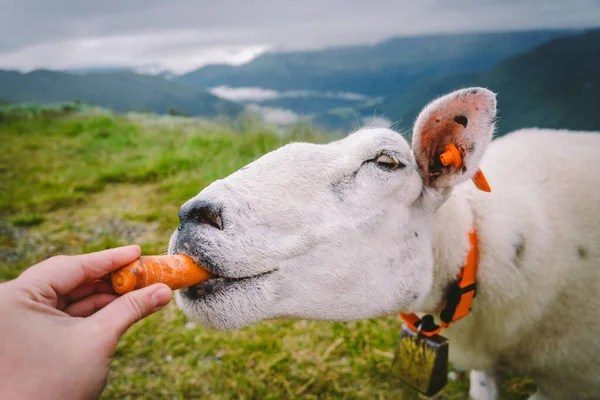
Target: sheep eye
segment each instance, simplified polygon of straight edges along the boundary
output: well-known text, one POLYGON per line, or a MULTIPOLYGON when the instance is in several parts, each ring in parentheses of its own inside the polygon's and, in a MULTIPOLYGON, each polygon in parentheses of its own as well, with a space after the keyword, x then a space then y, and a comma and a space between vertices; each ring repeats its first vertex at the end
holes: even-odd
POLYGON ((390 156, 385 154, 380 154, 375 160, 375 164, 380 168, 388 170, 389 170, 397 169, 405 166, 401 163, 390 156))

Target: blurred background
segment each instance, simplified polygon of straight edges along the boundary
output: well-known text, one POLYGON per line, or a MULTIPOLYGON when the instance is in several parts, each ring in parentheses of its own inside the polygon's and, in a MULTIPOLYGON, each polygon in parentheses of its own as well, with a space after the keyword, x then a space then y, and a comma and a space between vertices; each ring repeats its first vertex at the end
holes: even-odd
MULTIPOLYGON (((226 176, 261 155, 291 141, 328 142, 368 124, 392 126, 410 140, 412 123, 420 109, 437 96, 473 84, 498 92, 498 136, 525 126, 600 131, 600 3, 596 0, 314 1, 154 0, 86 2, 67 0, 0 0, 0 281, 9 280, 34 263, 59 253, 78 253, 133 243, 141 244, 145 254, 164 254, 169 236, 177 224, 178 206, 216 179, 226 176)), ((188 321, 172 306, 129 331, 118 350, 104 398, 413 398, 417 395, 387 375, 400 325, 395 316, 351 323, 292 321, 267 322, 232 333, 210 332, 188 321)), ((504 388, 506 399, 524 399, 536 389, 528 377, 511 376, 504 388)), ((437 399, 466 399, 469 379, 460 371, 452 371, 451 382, 437 399)))

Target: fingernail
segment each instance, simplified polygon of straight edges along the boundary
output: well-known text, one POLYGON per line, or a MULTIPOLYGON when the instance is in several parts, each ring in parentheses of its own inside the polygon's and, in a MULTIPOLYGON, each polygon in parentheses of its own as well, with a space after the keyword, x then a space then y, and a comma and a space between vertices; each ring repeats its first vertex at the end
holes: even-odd
POLYGON ((171 299, 172 295, 172 290, 167 287, 160 287, 153 292, 151 296, 154 308, 153 307, 153 311, 157 311, 167 305, 171 299))

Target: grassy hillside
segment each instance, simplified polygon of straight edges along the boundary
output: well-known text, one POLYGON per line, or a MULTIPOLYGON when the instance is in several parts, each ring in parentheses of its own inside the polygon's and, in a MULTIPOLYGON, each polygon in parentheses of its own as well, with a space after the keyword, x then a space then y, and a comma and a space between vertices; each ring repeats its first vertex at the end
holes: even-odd
POLYGON ((166 113, 172 110, 185 114, 203 116, 214 116, 218 114, 237 115, 243 110, 242 106, 222 99, 200 90, 155 76, 141 75, 126 71, 106 72, 80 75, 54 71, 39 70, 24 74, 14 71, 0 71, 0 98, 15 103, 31 102, 43 104, 72 101, 76 100, 94 104, 121 112, 126 111, 148 111, 158 113, 166 113))
MULTIPOLYGON (((246 125, 246 131, 241 135, 228 126, 182 118, 141 116, 136 120, 98 111, 81 113, 66 109, 56 109, 27 117, 7 118, 0 125, 0 139, 7 150, 0 153, 0 281, 15 277, 29 265, 59 253, 80 253, 133 243, 141 244, 144 254, 160 254, 166 251, 169 236, 178 223, 177 212, 180 205, 212 181, 225 176, 264 153, 280 146, 285 141, 262 127, 246 125)), ((173 305, 136 325, 125 335, 116 352, 104 399, 190 399, 203 398, 218 399, 345 398, 412 399, 416 396, 387 375, 399 329, 399 319, 395 316, 350 323, 291 321, 269 321, 230 333, 210 331, 189 323, 173 305)), ((528 378, 512 377, 505 386, 507 399, 524 399, 535 389, 528 378)), ((466 376, 459 374, 459 379, 448 386, 437 399, 463 399, 467 397, 466 376)), ((321 136, 305 131, 302 136, 292 134, 287 140, 322 141, 321 136)))
POLYGON ((540 46, 528 53, 502 62, 498 67, 475 78, 473 82, 478 85, 488 87, 498 93, 498 100, 502 102, 500 127, 504 131, 530 126, 550 128, 564 128, 584 130, 600 130, 600 53, 600 28, 590 32, 572 37, 557 39, 547 44, 540 46))
POLYGON ((430 101, 437 97, 462 87, 477 86, 489 88, 498 94, 499 112, 498 133, 502 134, 524 127, 563 128, 578 130, 600 130, 600 73, 600 28, 579 34, 553 40, 523 54, 509 58, 488 71, 476 73, 463 73, 445 77, 434 77, 425 81, 416 81, 398 93, 388 96, 376 106, 365 104, 352 110, 352 117, 341 120, 334 110, 318 115, 315 120, 325 125, 331 125, 330 120, 349 129, 355 124, 357 116, 384 115, 398 124, 399 129, 410 130, 419 111, 430 101))
POLYGON ((176 78, 182 82, 200 88, 207 88, 220 85, 239 86, 256 86, 279 90, 297 90, 344 91, 378 96, 399 90, 414 80, 441 74, 445 76, 458 72, 479 71, 490 67, 509 56, 524 52, 555 37, 572 33, 572 31, 541 31, 443 35, 394 38, 372 45, 332 48, 316 51, 269 53, 258 57, 251 62, 240 66, 210 65, 176 78))

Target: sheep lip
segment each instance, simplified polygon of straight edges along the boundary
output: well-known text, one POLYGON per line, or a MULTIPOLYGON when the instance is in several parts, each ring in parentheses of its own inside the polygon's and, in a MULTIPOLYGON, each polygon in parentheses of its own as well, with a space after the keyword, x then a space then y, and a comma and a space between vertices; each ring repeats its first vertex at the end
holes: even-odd
MULTIPOLYGON (((216 279, 223 279, 227 281, 232 282, 246 280, 254 278, 258 278, 272 273, 277 271, 279 269, 274 269, 265 272, 259 273, 255 275, 244 276, 236 277, 232 277, 221 275, 212 272, 210 273, 214 276, 207 280, 208 281, 216 279)), ((198 285, 202 285, 202 282, 201 284, 198 285)))
POLYGON ((249 280, 253 278, 259 278, 270 274, 276 272, 278 268, 263 272, 253 275, 233 277, 224 275, 222 272, 216 272, 220 270, 220 268, 209 260, 205 259, 201 256, 193 255, 185 252, 181 252, 177 254, 182 254, 187 256, 191 258, 199 267, 209 272, 211 276, 208 280, 200 284, 189 287, 190 289, 204 285, 207 283, 219 280, 222 280, 228 283, 233 283, 238 281, 249 280))
POLYGON ((277 271, 276 269, 255 275, 244 277, 228 278, 230 277, 217 276, 197 285, 192 286, 184 290, 184 294, 188 297, 194 300, 198 300, 207 296, 218 293, 226 289, 239 283, 263 278, 277 271))

